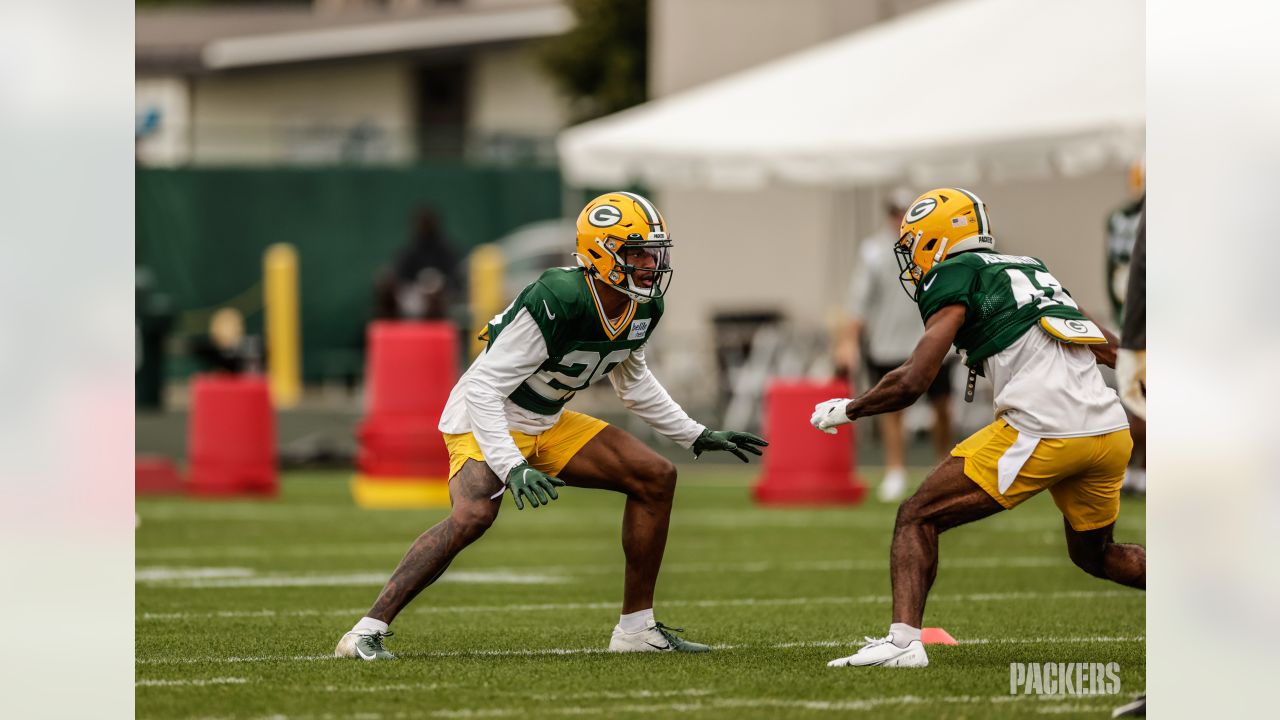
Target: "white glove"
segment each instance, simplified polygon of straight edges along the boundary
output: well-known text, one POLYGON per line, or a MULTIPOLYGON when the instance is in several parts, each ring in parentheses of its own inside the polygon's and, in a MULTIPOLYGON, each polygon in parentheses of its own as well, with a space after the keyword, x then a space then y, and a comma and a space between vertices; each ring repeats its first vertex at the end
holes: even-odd
POLYGON ((1124 405, 1132 412, 1139 417, 1145 419, 1146 415, 1146 389, 1145 350, 1138 350, 1118 349, 1116 363, 1116 375, 1120 390, 1120 397, 1124 405))
POLYGON ((846 408, 851 399, 847 398, 835 398, 817 404, 809 422, 817 429, 828 434, 835 434, 837 426, 851 423, 846 414, 846 408))

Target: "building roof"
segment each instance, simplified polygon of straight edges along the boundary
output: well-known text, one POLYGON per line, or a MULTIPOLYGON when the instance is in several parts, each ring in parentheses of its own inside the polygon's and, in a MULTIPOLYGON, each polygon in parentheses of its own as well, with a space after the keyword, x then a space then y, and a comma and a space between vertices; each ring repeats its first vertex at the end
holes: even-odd
POLYGON ((434 7, 406 10, 358 10, 324 13, 305 5, 251 6, 232 7, 220 6, 138 9, 135 23, 135 59, 137 73, 193 73, 280 64, 373 56, 530 39, 561 34, 575 25, 573 13, 559 0, 533 0, 508 3, 496 8, 434 7))

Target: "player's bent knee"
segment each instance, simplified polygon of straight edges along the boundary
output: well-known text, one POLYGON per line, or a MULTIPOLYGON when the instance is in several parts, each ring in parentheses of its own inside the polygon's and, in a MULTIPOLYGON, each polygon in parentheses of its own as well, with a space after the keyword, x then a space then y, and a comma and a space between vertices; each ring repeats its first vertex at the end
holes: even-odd
POLYGON ((646 501, 662 503, 671 501, 674 495, 677 478, 677 470, 675 465, 670 461, 660 456, 655 455, 637 470, 636 494, 646 501))
POLYGON ((1096 548, 1075 546, 1068 544, 1068 554, 1075 565, 1089 574, 1097 578, 1107 579, 1107 574, 1105 568, 1105 547, 1096 548))
POLYGON ((497 502, 484 503, 473 502, 455 506, 451 514, 451 518, 457 532, 464 541, 471 542, 483 535, 496 519, 499 507, 497 502))
POLYGON ((917 496, 914 495, 903 502, 899 507, 896 518, 896 525, 898 526, 923 524, 929 521, 923 502, 918 501, 917 496))

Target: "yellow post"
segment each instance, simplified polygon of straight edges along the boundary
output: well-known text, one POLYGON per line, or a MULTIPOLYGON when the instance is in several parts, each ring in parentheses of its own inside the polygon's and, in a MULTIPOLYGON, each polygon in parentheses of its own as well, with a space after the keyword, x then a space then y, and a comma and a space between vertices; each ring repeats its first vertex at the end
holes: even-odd
POLYGON ((482 244, 473 250, 470 257, 469 268, 470 303, 472 323, 470 357, 474 360, 483 350, 486 343, 477 338, 492 317, 504 309, 506 302, 503 288, 505 263, 501 249, 493 244, 482 244))
POLYGON ((268 379, 271 396, 276 407, 288 408, 297 405, 301 394, 300 368, 301 363, 299 313, 298 261, 296 249, 288 243, 277 243, 268 247, 264 255, 264 281, 263 296, 265 315, 268 379))

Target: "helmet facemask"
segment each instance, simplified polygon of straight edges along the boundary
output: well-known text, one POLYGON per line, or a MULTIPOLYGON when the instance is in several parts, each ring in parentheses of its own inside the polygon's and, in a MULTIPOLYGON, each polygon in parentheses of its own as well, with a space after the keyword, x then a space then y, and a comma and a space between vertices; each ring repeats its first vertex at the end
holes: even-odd
MULTIPOLYGON (((644 303, 665 295, 672 279, 671 254, 673 245, 665 232, 650 232, 647 238, 635 233, 623 238, 612 236, 597 238, 596 245, 613 260, 613 267, 601 279, 614 288, 639 302, 644 303)), ((600 276, 596 266, 588 264, 594 274, 600 276)))
POLYGON ((908 231, 901 236, 894 248, 895 257, 900 269, 899 280, 904 290, 913 301, 918 301, 919 284, 926 272, 915 262, 914 255, 915 246, 920 238, 919 234, 908 231))

